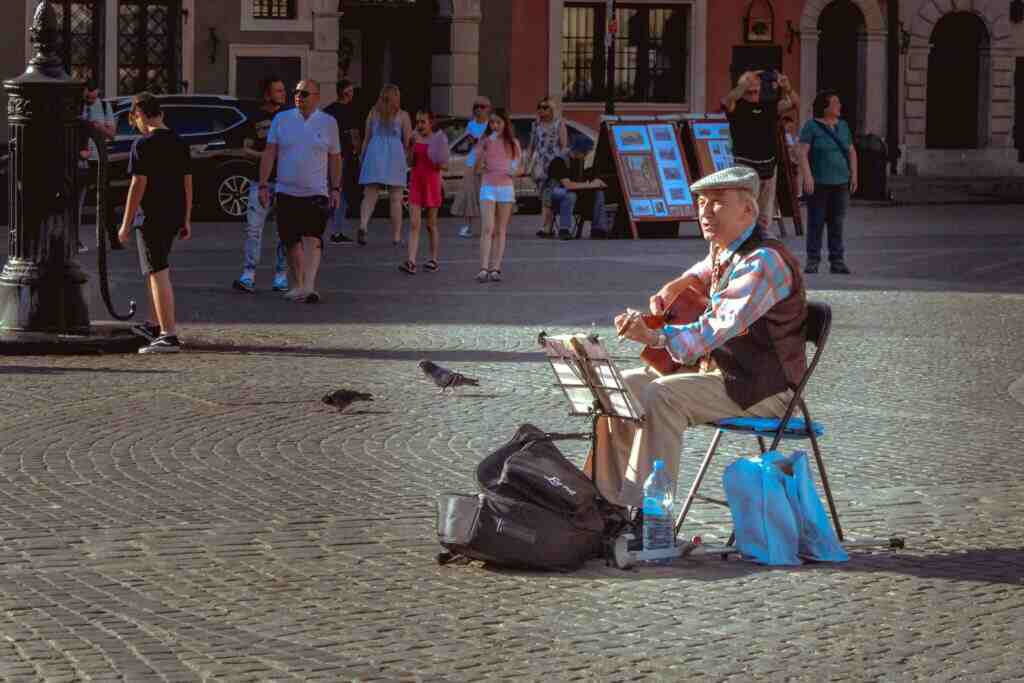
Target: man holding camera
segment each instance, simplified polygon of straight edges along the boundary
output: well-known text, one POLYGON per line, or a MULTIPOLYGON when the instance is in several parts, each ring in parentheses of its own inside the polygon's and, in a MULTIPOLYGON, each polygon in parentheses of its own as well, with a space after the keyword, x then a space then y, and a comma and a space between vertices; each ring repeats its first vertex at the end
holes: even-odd
POLYGON ((786 75, 774 70, 745 71, 740 77, 735 88, 728 93, 722 101, 722 106, 728 117, 733 145, 733 155, 736 164, 749 167, 757 172, 760 179, 758 223, 767 235, 778 238, 782 236, 772 227, 775 210, 777 151, 777 131, 779 115, 799 107, 799 97, 786 75))

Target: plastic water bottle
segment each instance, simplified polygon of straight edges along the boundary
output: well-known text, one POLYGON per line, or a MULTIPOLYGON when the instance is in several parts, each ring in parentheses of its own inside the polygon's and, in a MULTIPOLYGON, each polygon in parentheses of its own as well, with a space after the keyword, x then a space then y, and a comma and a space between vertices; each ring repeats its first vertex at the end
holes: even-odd
MULTIPOLYGON (((670 549, 674 544, 673 506, 674 494, 674 483, 669 476, 662 460, 656 460, 653 464, 653 469, 643 485, 643 551, 670 549)), ((652 561, 656 563, 669 563, 671 559, 652 561)))

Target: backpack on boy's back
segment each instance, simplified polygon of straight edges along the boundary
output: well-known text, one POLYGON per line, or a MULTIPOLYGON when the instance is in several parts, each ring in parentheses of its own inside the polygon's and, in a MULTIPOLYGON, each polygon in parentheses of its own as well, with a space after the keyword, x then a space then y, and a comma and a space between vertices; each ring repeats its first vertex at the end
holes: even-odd
POLYGON ((437 558, 443 564, 459 556, 506 567, 537 569, 570 570, 580 567, 585 561, 605 554, 607 545, 628 521, 627 511, 604 500, 593 482, 558 450, 553 441, 573 437, 546 433, 531 424, 523 424, 513 438, 483 460, 476 469, 481 493, 475 495, 441 494, 438 500, 437 530, 439 541, 445 549, 437 558))

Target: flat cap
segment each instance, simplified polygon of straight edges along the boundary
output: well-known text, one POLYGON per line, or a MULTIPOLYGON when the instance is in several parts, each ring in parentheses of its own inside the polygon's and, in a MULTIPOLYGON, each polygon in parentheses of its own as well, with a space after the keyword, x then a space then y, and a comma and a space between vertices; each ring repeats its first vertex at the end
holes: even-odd
POLYGON ((692 193, 699 194, 711 190, 742 189, 750 191, 756 197, 759 192, 760 180, 756 172, 752 168, 741 166, 733 166, 708 175, 693 183, 690 188, 692 193))

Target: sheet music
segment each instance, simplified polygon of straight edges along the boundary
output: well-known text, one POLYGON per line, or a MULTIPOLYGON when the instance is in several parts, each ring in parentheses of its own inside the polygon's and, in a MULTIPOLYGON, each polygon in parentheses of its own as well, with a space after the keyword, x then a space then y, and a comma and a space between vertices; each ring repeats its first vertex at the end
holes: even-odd
POLYGON ((602 412, 611 416, 638 421, 643 419, 643 409, 629 391, 603 344, 595 336, 577 335, 544 336, 543 346, 558 380, 573 406, 573 414, 586 414, 592 411, 595 401, 600 405, 602 412))

